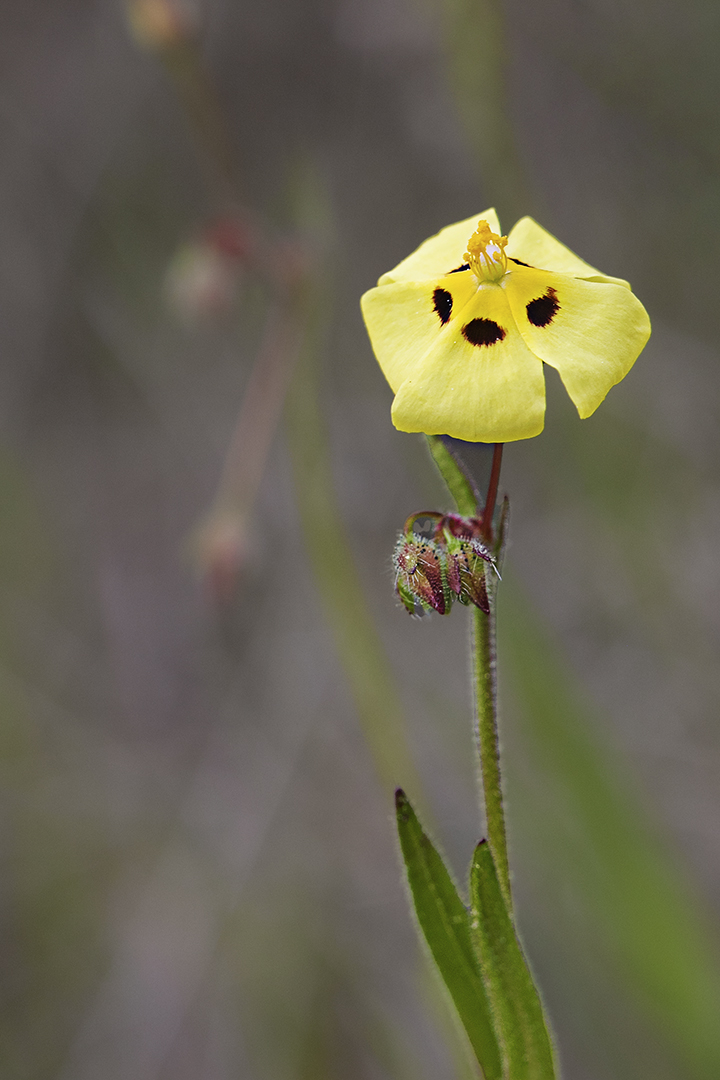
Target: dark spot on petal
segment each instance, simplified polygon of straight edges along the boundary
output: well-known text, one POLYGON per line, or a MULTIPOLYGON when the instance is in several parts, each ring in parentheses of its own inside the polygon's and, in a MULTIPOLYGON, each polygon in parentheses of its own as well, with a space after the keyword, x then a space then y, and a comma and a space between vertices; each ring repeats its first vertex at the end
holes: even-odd
POLYGON ((453 273, 464 272, 470 268, 468 263, 464 263, 448 273, 453 273))
POLYGON ((446 290, 440 288, 436 288, 433 293, 433 301, 434 309, 439 318, 442 325, 445 325, 449 320, 451 316, 453 304, 453 299, 451 294, 446 290))
POLYGON ((495 322, 484 318, 475 318, 462 327, 462 334, 469 343, 476 346, 489 346, 503 340, 507 332, 495 322))
POLYGON ((535 326, 540 327, 544 327, 550 324, 560 308, 555 289, 549 287, 544 295, 529 302, 526 308, 529 321, 535 326))
POLYGON ((513 257, 509 257, 510 261, 522 266, 529 268, 535 268, 531 266, 531 265, 513 257))

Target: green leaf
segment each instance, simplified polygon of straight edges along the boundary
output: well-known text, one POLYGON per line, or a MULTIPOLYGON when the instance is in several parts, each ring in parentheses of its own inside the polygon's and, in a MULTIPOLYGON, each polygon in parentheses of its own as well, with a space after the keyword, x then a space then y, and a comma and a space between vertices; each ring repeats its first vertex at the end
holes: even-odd
POLYGON ((555 1074, 552 1049, 541 1002, 525 960, 503 897, 492 853, 486 841, 482 841, 476 849, 471 871, 472 940, 476 946, 487 994, 494 1018, 503 1060, 503 1076, 513 1080, 553 1080, 555 1074))
POLYGON ((399 837, 417 918, 433 957, 454 1003, 487 1080, 501 1080, 503 1073, 486 994, 471 940, 468 913, 440 856, 423 830, 404 792, 399 789, 396 793, 396 806, 399 837))

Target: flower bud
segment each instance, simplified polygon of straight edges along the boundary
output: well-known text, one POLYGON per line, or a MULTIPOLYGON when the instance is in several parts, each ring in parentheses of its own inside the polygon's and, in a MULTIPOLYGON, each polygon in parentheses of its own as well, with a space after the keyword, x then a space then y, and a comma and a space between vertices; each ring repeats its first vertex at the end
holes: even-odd
POLYGON ((418 603, 425 610, 433 609, 440 614, 449 614, 452 598, 447 578, 445 554, 439 544, 432 540, 424 539, 411 533, 405 533, 400 536, 393 557, 393 562, 396 578, 396 590, 404 605, 410 614, 415 614, 418 603))
POLYGON ((489 552, 479 540, 469 539, 460 539, 446 533, 447 565, 447 579, 450 587, 462 604, 471 603, 486 613, 490 611, 486 579, 486 564, 493 564, 493 559, 489 552))

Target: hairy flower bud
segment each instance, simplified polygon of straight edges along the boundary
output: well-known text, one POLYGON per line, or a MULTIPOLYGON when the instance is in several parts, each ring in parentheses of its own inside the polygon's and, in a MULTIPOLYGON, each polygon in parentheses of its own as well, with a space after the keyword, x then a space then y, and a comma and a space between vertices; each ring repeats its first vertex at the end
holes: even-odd
POLYGON ((486 578, 487 565, 493 563, 492 556, 480 541, 472 539, 459 539, 448 534, 446 543, 447 557, 447 576, 450 587, 461 603, 474 605, 486 613, 490 611, 486 578))
POLYGON ((410 614, 415 614, 417 605, 426 610, 432 609, 441 614, 449 613, 451 602, 451 592, 448 584, 445 553, 435 541, 422 538, 411 533, 400 535, 393 557, 397 593, 410 614))

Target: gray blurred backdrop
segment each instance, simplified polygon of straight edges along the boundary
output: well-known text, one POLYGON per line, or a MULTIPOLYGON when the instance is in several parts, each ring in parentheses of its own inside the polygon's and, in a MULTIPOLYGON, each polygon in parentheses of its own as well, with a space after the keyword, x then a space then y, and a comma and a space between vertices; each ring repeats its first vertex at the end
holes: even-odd
MULTIPOLYGON (((0 793, 0 1058, 3 1080, 440 1080, 473 1075, 442 995, 419 948, 401 880, 387 783, 379 779, 329 613, 322 552, 308 560, 307 498, 293 464, 303 440, 322 436, 363 604, 349 586, 344 618, 367 618, 388 656, 419 781, 407 781, 460 879, 481 831, 472 743, 465 612, 411 621, 394 599, 389 553, 407 514, 450 507, 421 439, 391 428, 391 393, 374 361, 359 315, 358 296, 437 228, 496 204, 506 231, 526 211, 603 272, 628 278, 653 318, 654 336, 635 368, 592 418, 581 422, 551 371, 546 433, 507 448, 502 485, 512 499, 511 541, 501 603, 501 685, 511 841, 521 930, 555 1024, 566 1080, 714 1080, 720 1073, 717 915, 720 911, 720 557, 720 303, 720 8, 710 0, 445 0, 198 0, 196 45, 222 113, 244 201, 275 236, 305 229, 319 255, 323 328, 312 375, 321 424, 279 426, 245 533, 232 535, 221 590, 197 535, 211 508, 267 312, 266 290, 234 263, 215 311, 196 311, 177 282, 220 207, 210 164, 166 55, 133 36, 120 0, 6 0, 0 8, 0 276, 3 288, 0 327, 0 793)), ((302 367, 288 403, 302 401, 302 367)))

